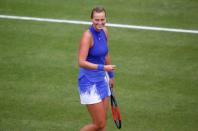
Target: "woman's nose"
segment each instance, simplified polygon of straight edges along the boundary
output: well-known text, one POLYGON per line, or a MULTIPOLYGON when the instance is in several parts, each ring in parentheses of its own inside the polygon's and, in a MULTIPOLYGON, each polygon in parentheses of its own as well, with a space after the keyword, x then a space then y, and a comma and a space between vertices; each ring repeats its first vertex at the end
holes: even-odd
POLYGON ((98 24, 102 24, 104 22, 100 21, 99 20, 98 24))

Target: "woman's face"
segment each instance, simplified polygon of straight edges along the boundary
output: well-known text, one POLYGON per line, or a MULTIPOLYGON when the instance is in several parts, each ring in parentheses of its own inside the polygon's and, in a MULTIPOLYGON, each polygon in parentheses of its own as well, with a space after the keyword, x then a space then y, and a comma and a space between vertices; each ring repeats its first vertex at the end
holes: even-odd
POLYGON ((98 13, 98 12, 94 12, 93 15, 92 22, 96 30, 100 30, 101 29, 105 26, 106 22, 106 19, 105 12, 102 12, 98 13))

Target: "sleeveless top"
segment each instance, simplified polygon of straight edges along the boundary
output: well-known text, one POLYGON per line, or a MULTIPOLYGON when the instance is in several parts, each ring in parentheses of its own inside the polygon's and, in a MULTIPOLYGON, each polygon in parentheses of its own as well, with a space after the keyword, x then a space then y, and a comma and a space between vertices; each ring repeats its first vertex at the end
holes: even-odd
MULTIPOLYGON (((93 28, 93 24, 91 27, 90 25, 89 31, 91 32, 93 39, 93 46, 89 49, 87 59, 85 59, 89 62, 96 64, 100 64, 105 65, 105 58, 108 52, 107 39, 106 35, 103 29, 96 31, 94 27, 93 28)), ((79 79, 84 76, 87 77, 88 80, 92 82, 98 82, 104 80, 106 73, 106 71, 102 71, 90 69, 88 69, 80 67, 79 72, 78 79, 79 79)))

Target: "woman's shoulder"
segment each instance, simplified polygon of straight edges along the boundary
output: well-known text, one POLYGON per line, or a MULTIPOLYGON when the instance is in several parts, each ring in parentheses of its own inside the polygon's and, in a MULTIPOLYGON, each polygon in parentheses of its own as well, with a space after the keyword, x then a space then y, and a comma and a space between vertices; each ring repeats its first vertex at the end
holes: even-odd
POLYGON ((103 27, 103 30, 105 34, 107 39, 108 39, 108 35, 109 36, 107 27, 103 27))
POLYGON ((87 37, 91 37, 92 36, 90 31, 89 30, 85 30, 83 33, 83 36, 87 37))
POLYGON ((89 30, 85 30, 83 33, 82 37, 81 38, 81 44, 90 44, 88 45, 92 46, 92 35, 90 31, 89 30))
POLYGON ((90 38, 92 37, 92 35, 90 31, 89 30, 85 30, 83 33, 83 37, 90 38))
POLYGON ((107 27, 103 27, 104 32, 107 33, 108 33, 108 31, 107 27))

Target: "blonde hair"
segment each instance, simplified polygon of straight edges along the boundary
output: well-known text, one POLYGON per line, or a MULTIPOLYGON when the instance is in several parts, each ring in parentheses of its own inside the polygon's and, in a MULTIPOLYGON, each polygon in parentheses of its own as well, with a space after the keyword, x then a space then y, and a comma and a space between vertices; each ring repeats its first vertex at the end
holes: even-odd
POLYGON ((93 7, 91 14, 91 20, 93 18, 94 12, 100 13, 103 12, 105 13, 105 18, 106 16, 106 11, 104 7, 98 6, 94 8, 93 7))

